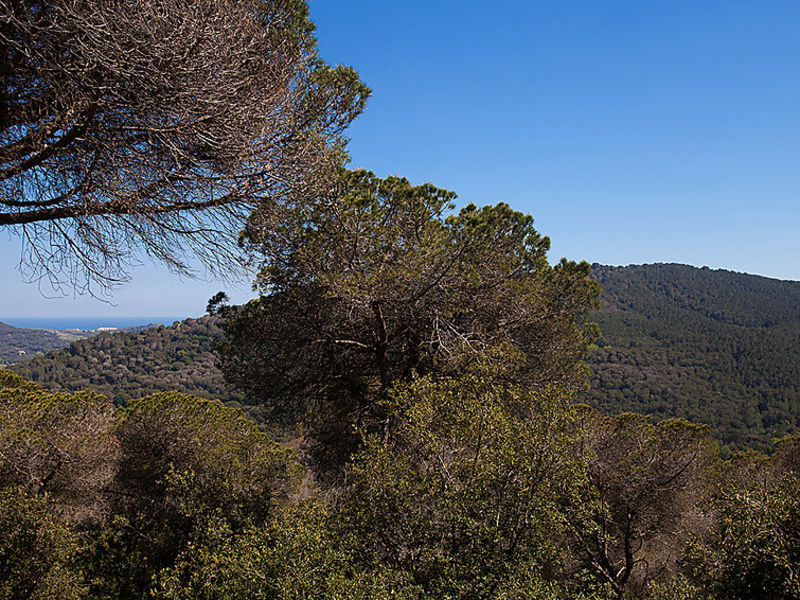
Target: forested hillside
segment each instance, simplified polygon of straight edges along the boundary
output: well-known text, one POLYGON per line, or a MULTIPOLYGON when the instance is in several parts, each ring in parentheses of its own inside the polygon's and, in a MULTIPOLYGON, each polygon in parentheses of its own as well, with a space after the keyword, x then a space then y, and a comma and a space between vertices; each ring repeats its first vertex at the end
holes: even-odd
POLYGON ((36 329, 18 328, 0 322, 0 365, 8 365, 27 360, 39 353, 45 353, 66 346, 72 341, 91 335, 91 332, 36 329))
POLYGON ((593 266, 593 277, 602 285, 602 310, 594 316, 602 329, 601 348, 592 355, 591 404, 610 414, 625 411, 643 412, 663 418, 676 416, 710 424, 715 437, 735 447, 751 446, 766 447, 773 438, 800 431, 800 282, 783 281, 733 272, 673 264, 657 264, 622 267, 593 266))
POLYGON ((166 326, 154 327, 137 332, 102 333, 91 338, 74 342, 67 347, 12 367, 22 376, 54 391, 70 391, 89 389, 103 393, 118 403, 157 392, 171 390, 230 402, 239 398, 224 385, 221 373, 216 367, 213 352, 214 342, 222 335, 214 317, 201 317, 166 326))

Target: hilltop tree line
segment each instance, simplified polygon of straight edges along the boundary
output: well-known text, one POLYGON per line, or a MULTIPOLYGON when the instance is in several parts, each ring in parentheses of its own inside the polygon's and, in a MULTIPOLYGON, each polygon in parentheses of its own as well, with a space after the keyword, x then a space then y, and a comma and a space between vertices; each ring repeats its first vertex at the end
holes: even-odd
POLYGON ((15 372, 49 390, 59 392, 91 390, 107 396, 117 406, 124 406, 131 401, 160 392, 177 392, 221 401, 228 406, 240 408, 263 428, 268 428, 276 435, 283 437, 292 433, 291 429, 267 419, 266 412, 261 405, 245 402, 244 394, 225 382, 217 363, 215 347, 224 335, 215 316, 207 316, 196 319, 187 319, 169 326, 148 327, 134 332, 106 332, 71 343, 69 346, 9 367, 15 372))
MULTIPOLYGON (((603 283, 602 308, 591 314, 591 320, 600 324, 602 336, 586 359, 591 370, 590 389, 581 399, 606 413, 640 412, 658 419, 678 417, 711 425, 712 434, 730 449, 756 448, 771 452, 774 440, 800 430, 797 418, 800 396, 797 349, 794 342, 800 322, 800 286, 794 282, 777 281, 755 276, 676 265, 653 265, 616 268, 593 265, 591 278, 603 283)), ((243 405, 262 423, 267 416, 255 397, 243 403, 244 394, 225 384, 214 357, 214 344, 224 336, 217 324, 204 318, 139 334, 123 333, 107 334, 14 366, 12 370, 55 391, 91 388, 107 395, 119 403, 160 391, 178 391, 243 405)), ((243 327, 238 344, 256 344, 259 328, 243 327)), ((278 390, 260 378, 262 396, 278 390)), ((250 307, 242 310, 255 315, 261 308, 250 307)), ((257 385, 244 380, 242 387, 257 385)))
POLYGON ((4 366, 28 360, 34 357, 68 345, 70 341, 89 336, 83 332, 55 333, 47 330, 18 328, 0 322, 0 365, 4 366))

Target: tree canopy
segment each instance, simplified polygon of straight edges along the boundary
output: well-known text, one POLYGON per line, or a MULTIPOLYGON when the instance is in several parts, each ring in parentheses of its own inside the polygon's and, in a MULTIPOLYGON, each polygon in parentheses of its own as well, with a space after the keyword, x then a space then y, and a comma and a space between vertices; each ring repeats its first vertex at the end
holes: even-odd
POLYGON ((0 372, 0 599, 77 597, 108 598, 145 598, 158 570, 170 566, 212 518, 233 532, 264 522, 293 496, 301 475, 291 450, 277 445, 240 411, 219 403, 182 394, 158 394, 131 402, 127 408, 115 408, 105 397, 85 391, 74 394, 50 393, 6 370, 0 372))
POLYGON ((22 261, 30 278, 47 277, 55 289, 67 283, 80 291, 126 278, 125 267, 144 253, 184 272, 189 269, 187 254, 193 254, 209 267, 225 270, 236 262, 236 233, 255 207, 304 193, 341 161, 341 130, 359 113, 369 92, 351 68, 326 66, 319 58, 305 0, 199 0, 188 3, 178 0, 135 1, 23 0, 0 4, 0 226, 8 226, 23 239, 22 261))
POLYGON ((701 532, 706 524, 703 504, 711 488, 714 462, 718 454, 706 427, 677 419, 666 420, 654 425, 644 416, 630 413, 607 417, 586 407, 579 407, 577 452, 586 468, 584 503, 574 503, 567 511, 567 519, 577 555, 599 580, 610 585, 620 599, 632 590, 641 594, 650 582, 668 580, 674 576, 681 554, 691 534, 701 532))
POLYGON ((499 600, 727 600, 731 598, 800 598, 796 570, 800 547, 797 473, 800 442, 786 437, 771 458, 754 452, 720 462, 705 427, 674 420, 654 425, 638 414, 609 418, 568 402, 569 390, 532 391, 510 381, 499 355, 476 361, 459 376, 443 378, 434 373, 395 384, 380 402, 393 426, 384 432, 359 431, 361 446, 344 467, 345 476, 336 487, 314 486, 296 461, 294 452, 274 443, 238 410, 181 394, 157 394, 116 409, 95 393, 53 394, 0 369, 0 598, 85 598, 204 598, 396 600, 486 599, 499 600))
POLYGON ((292 420, 306 419, 308 437, 333 454, 324 460, 337 463, 353 448, 343 441, 354 440, 353 426, 378 427, 389 424, 379 403, 394 383, 419 375, 448 377, 460 374, 466 366, 503 348, 502 362, 512 353, 517 357, 507 377, 534 390, 579 385, 587 373, 580 362, 595 332, 586 322, 586 314, 595 304, 599 289, 588 277, 589 265, 563 260, 553 268, 546 259, 550 240, 534 230, 532 218, 503 204, 481 208, 470 205, 455 213, 452 204, 455 194, 428 184, 416 186, 399 177, 380 178, 367 171, 342 171, 336 185, 315 203, 284 210, 270 225, 246 232, 250 246, 263 253, 265 264, 257 281, 262 297, 241 308, 222 309, 227 341, 221 345, 221 368, 230 382, 244 390, 252 400, 267 405, 279 417, 292 420))

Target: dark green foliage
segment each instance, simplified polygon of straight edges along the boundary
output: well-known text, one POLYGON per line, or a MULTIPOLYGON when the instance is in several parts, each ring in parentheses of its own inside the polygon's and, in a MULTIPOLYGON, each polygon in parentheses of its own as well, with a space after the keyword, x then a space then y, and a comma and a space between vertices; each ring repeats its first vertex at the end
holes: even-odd
POLYGON ((207 304, 206 312, 210 315, 216 314, 226 306, 229 299, 226 293, 222 291, 218 291, 212 298, 210 298, 207 304))
POLYGON ((715 600, 797 600, 800 596, 800 491, 800 480, 796 471, 775 474, 766 481, 755 481, 745 488, 734 486, 726 487, 714 504, 719 512, 719 520, 708 537, 696 540, 687 553, 686 567, 700 586, 708 591, 715 600))
POLYGON ((245 600, 328 600, 332 598, 348 600, 420 600, 420 590, 411 585, 404 574, 387 565, 376 571, 367 571, 359 567, 354 552, 356 541, 352 535, 333 530, 330 525, 331 516, 323 503, 316 500, 307 500, 282 512, 270 524, 235 534, 222 522, 211 520, 200 538, 191 544, 179 558, 175 567, 161 573, 156 597, 172 600, 218 599, 245 600))
POLYGON ((750 275, 669 264, 616 267, 593 266, 593 276, 603 287, 602 310, 594 316, 602 331, 601 347, 590 357, 593 373, 589 402, 607 413, 630 411, 651 414, 658 418, 679 417, 709 424, 716 437, 733 448, 752 447, 767 449, 773 438, 800 431, 800 295, 800 283, 774 280, 750 275))
POLYGON ((427 598, 494 598, 555 596, 556 585, 545 582, 563 567, 560 542, 565 535, 563 505, 576 502, 584 473, 571 439, 573 416, 564 397, 552 391, 538 394, 499 384, 499 374, 483 366, 455 380, 440 383, 426 377, 396 389, 389 402, 389 414, 398 424, 388 439, 371 435, 348 469, 348 488, 340 495, 336 527, 355 536, 362 568, 378 571, 385 566, 403 571, 427 598))
POLYGON ((293 488, 292 453, 274 443, 238 410, 227 407, 215 400, 207 400, 176 393, 163 393, 132 401, 128 407, 117 412, 114 431, 121 449, 121 463, 116 475, 115 486, 127 492, 119 502, 124 506, 137 505, 136 496, 148 498, 148 504, 158 497, 160 519, 167 510, 189 510, 201 512, 220 509, 238 524, 263 521, 275 506, 285 502, 293 488))
POLYGON ((53 391, 91 389, 104 394, 119 404, 157 392, 174 391, 227 401, 241 400, 241 396, 226 388, 219 370, 215 365, 214 344, 222 335, 215 317, 201 317, 166 326, 159 326, 135 332, 102 333, 91 338, 75 342, 66 348, 13 367, 15 372, 53 391))

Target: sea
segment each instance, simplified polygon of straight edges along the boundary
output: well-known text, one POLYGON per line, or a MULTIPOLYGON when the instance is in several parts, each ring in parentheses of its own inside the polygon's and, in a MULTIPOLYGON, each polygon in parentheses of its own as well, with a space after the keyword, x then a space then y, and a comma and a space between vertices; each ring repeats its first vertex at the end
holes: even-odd
POLYGON ((109 316, 105 317, 0 317, 0 322, 19 328, 50 329, 67 329, 96 330, 100 328, 114 328, 121 329, 151 325, 171 325, 176 321, 180 321, 189 317, 126 317, 109 316))

